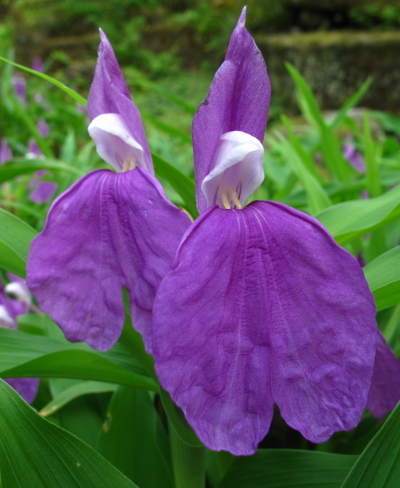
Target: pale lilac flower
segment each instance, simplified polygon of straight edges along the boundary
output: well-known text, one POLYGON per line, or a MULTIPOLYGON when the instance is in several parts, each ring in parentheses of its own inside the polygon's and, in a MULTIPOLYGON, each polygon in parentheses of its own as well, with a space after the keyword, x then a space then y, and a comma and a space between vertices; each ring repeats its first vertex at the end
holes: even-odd
MULTIPOLYGON (((39 179, 47 174, 47 170, 38 170, 28 184, 28 188, 33 189, 29 196, 29 200, 33 201, 33 202, 38 204, 45 203, 51 200, 58 187, 58 183, 47 181, 42 181, 39 179)), ((26 159, 44 159, 44 156, 35 140, 31 139, 28 146, 28 152, 26 155, 26 159)))
POLYGON ((12 160, 13 156, 11 151, 5 138, 1 140, 0 149, 0 165, 1 165, 8 161, 12 160))
MULTIPOLYGON (((4 287, 0 279, 0 327, 15 329, 17 328, 16 316, 25 314, 27 311, 27 305, 23 300, 28 299, 24 291, 21 300, 15 300, 7 297, 6 292, 21 292, 23 287, 13 286, 17 283, 21 285, 20 281, 9 283, 4 290, 4 287)), ((27 403, 32 403, 36 396, 39 384, 39 378, 13 378, 4 380, 16 390, 27 403)))
POLYGON ((43 62, 40 56, 35 56, 33 60, 32 67, 32 69, 38 72, 43 72, 43 62))
POLYGON ((355 168, 360 174, 365 174, 366 170, 365 163, 364 159, 361 153, 348 141, 342 148, 343 155, 353 168, 355 168))
POLYGON ((34 139, 30 139, 30 140, 28 144, 28 152, 27 152, 25 157, 28 159, 33 159, 44 158, 44 156, 41 151, 37 143, 34 139))
POLYGON ((190 225, 189 217, 169 201, 154 174, 152 159, 139 112, 132 100, 111 46, 104 33, 100 31, 101 39, 98 62, 88 101, 88 114, 91 120, 89 132, 95 141, 98 153, 118 172, 103 169, 90 172, 54 201, 49 213, 43 232, 33 239, 27 265, 27 283, 40 306, 62 329, 68 339, 74 342, 85 341, 95 348, 107 351, 118 339, 125 319, 122 286, 129 292, 130 306, 134 327, 143 334, 146 348, 150 352, 152 343, 151 322, 153 300, 160 281, 170 269, 170 265, 183 234, 190 225))
POLYGON ((17 75, 12 77, 12 84, 16 95, 23 105, 26 105, 27 101, 26 95, 27 89, 25 78, 17 75))
POLYGON ((193 124, 193 138, 198 207, 201 214, 182 239, 170 272, 160 284, 153 308, 153 348, 157 373, 161 383, 184 413, 189 423, 206 446, 214 450, 225 450, 237 455, 252 454, 269 429, 275 403, 288 424, 312 442, 325 442, 334 432, 353 429, 360 420, 366 405, 374 364, 377 329, 374 300, 357 260, 336 244, 326 229, 315 219, 281 203, 258 201, 244 207, 246 200, 262 181, 262 144, 270 98, 270 85, 262 55, 244 26, 245 8, 232 36, 224 62, 216 74, 207 97, 196 113, 193 124))
POLYGON ((42 118, 40 118, 38 122, 37 127, 39 132, 42 137, 47 138, 49 135, 49 127, 45 120, 42 118))

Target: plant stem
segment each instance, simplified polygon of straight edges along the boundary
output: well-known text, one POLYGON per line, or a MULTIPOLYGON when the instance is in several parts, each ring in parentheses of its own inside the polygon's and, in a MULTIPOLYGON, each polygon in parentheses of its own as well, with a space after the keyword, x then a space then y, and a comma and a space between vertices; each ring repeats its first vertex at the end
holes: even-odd
POLYGON ((174 429, 172 425, 169 422, 169 427, 171 452, 175 483, 175 488, 205 488, 205 448, 201 447, 192 447, 183 442, 174 429))

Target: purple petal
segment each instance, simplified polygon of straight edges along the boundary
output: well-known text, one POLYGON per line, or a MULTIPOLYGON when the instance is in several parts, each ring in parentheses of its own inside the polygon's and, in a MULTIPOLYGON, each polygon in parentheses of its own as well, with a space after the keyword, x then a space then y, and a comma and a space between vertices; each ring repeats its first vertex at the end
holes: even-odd
POLYGON ((27 101, 26 96, 26 92, 27 90, 25 78, 21 76, 14 76, 12 79, 12 84, 16 95, 23 105, 26 105, 27 101))
POLYGON ((285 420, 313 442, 323 442, 334 432, 355 427, 360 419, 366 404, 374 362, 376 329, 374 302, 360 267, 355 258, 338 246, 327 232, 316 220, 289 207, 273 202, 257 202, 239 210, 224 210, 213 206, 194 223, 183 239, 171 271, 161 283, 154 305, 153 335, 156 369, 162 385, 183 410, 189 422, 206 446, 215 450, 227 450, 236 455, 253 453, 269 428, 273 401, 277 403, 285 420))
POLYGON ((199 107, 194 117, 193 124, 193 144, 197 191, 196 195, 198 208, 201 213, 208 207, 201 189, 202 181, 210 171, 210 165, 218 146, 221 135, 233 131, 241 131, 249 134, 262 142, 264 135, 268 113, 271 91, 270 83, 263 57, 251 36, 244 26, 246 9, 244 8, 231 38, 227 54, 224 61, 215 76, 206 99, 199 107))
POLYGON ((8 161, 12 160, 13 156, 11 151, 5 138, 1 140, 0 151, 0 165, 3 164, 8 161))
POLYGON ((382 421, 386 414, 394 409, 400 399, 400 362, 386 342, 380 331, 378 331, 377 338, 375 363, 371 388, 369 393, 367 407, 374 416, 382 421))
POLYGON ((38 130, 41 136, 45 138, 49 136, 49 127, 45 120, 42 118, 40 118, 37 125, 38 130))
POLYGON ((53 196, 58 187, 57 183, 45 181, 38 183, 34 191, 30 194, 29 199, 34 202, 39 204, 48 202, 53 196))
POLYGON ((31 139, 29 142, 28 147, 28 152, 26 155, 27 158, 30 159, 38 158, 42 156, 43 156, 37 143, 35 140, 31 139))
POLYGON ((364 158, 363 158, 362 154, 357 151, 353 145, 349 144, 345 144, 343 147, 343 156, 348 160, 352 167, 356 169, 359 173, 364 174, 365 174, 366 170, 364 158))
POLYGON ((35 400, 37 393, 39 385, 39 378, 14 378, 10 379, 4 379, 26 402, 30 404, 35 400))
POLYGON ((43 62, 40 56, 35 56, 33 60, 32 67, 33 70, 43 73, 43 62))
POLYGON ((100 170, 90 173, 76 183, 53 203, 43 232, 33 240, 27 264, 27 284, 40 306, 63 330, 67 338, 72 342, 85 341, 95 348, 106 351, 118 340, 125 317, 121 286, 129 290, 132 317, 135 328, 143 334, 147 350, 151 350, 151 334, 150 325, 153 300, 160 281, 170 269, 170 264, 183 234, 190 224, 190 219, 167 199, 159 182, 145 170, 138 168, 124 173, 116 173, 106 170, 100 170))
POLYGON ((148 145, 139 111, 136 106, 131 100, 128 89, 111 45, 102 30, 100 29, 101 42, 99 48, 97 65, 94 78, 90 89, 87 106, 87 111, 91 121, 102 114, 117 114, 122 117, 134 138, 142 146, 144 153, 144 166, 150 173, 154 173, 150 150, 148 145))

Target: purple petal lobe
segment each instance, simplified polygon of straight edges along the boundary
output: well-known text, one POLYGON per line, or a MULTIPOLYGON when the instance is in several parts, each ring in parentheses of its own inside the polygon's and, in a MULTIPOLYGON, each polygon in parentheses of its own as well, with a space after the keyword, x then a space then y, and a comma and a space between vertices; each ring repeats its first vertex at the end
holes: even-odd
POLYGON ((43 310, 61 327, 69 341, 87 341, 92 347, 102 350, 108 350, 119 338, 125 315, 121 287, 126 287, 129 291, 134 327, 143 334, 147 349, 151 351, 151 336, 150 323, 153 299, 159 283, 170 268, 170 264, 183 234, 190 225, 190 218, 168 201, 158 181, 145 170, 137 169, 123 173, 100 170, 90 173, 76 183, 52 204, 43 232, 32 242, 27 265, 27 284, 43 310))
POLYGON ((117 114, 104 114, 95 118, 89 126, 88 129, 90 136, 94 139, 99 156, 118 171, 125 171, 133 169, 137 166, 146 168, 144 160, 144 154, 142 146, 136 141, 121 116, 117 114))
POLYGON ((366 405, 374 361, 376 329, 374 302, 362 272, 355 258, 338 246, 327 232, 316 220, 289 207, 273 202, 257 202, 239 210, 224 210, 213 206, 195 222, 181 243, 172 270, 161 283, 154 306, 154 351, 157 373, 163 386, 183 410, 189 422, 207 447, 217 450, 227 450, 237 455, 253 453, 269 428, 273 401, 277 403, 285 420, 313 442, 323 442, 334 432, 356 427, 366 405))
POLYGON ((233 208, 237 206, 241 209, 245 204, 247 200, 261 184, 264 178, 263 161, 264 148, 258 139, 239 131, 235 131, 222 135, 213 159, 210 165, 211 172, 204 178, 201 188, 209 206, 216 204, 221 208, 233 208))
POLYGON ((11 151, 5 138, 1 140, 0 151, 0 165, 3 164, 8 161, 12 160, 13 156, 11 151))
POLYGON ((39 385, 39 378, 14 378, 10 379, 4 379, 26 402, 30 404, 35 400, 37 393, 39 385))
POLYGON ((48 202, 53 196, 58 187, 57 183, 53 182, 43 181, 41 182, 36 182, 36 187, 32 193, 30 194, 29 199, 34 202, 39 204, 48 202))
POLYGON ((117 114, 121 116, 134 139, 143 149, 144 157, 144 166, 150 173, 154 173, 151 155, 145 134, 140 114, 138 109, 131 99, 126 83, 119 66, 111 45, 102 30, 100 29, 101 42, 99 47, 98 60, 94 77, 89 94, 87 106, 87 111, 89 116, 92 121, 97 117, 104 114, 117 114))
POLYGON ((231 37, 227 54, 223 63, 215 75, 214 79, 206 99, 200 106, 193 119, 193 140, 197 193, 197 205, 200 212, 204 212, 208 205, 201 189, 202 181, 211 170, 210 166, 219 143, 221 135, 233 131, 240 131, 249 134, 262 142, 264 134, 268 113, 271 91, 270 83, 265 64, 261 54, 249 32, 244 28, 245 14, 245 8, 231 37))
POLYGON ((366 170, 365 163, 364 159, 361 153, 357 151, 355 147, 351 144, 345 144, 343 147, 343 156, 348 160, 352 167, 356 169, 360 174, 365 174, 366 170))
POLYGON ((369 393, 367 407, 374 416, 382 421, 386 414, 392 411, 400 400, 400 362, 386 342, 382 334, 378 330, 376 348, 376 355, 371 388, 369 393))

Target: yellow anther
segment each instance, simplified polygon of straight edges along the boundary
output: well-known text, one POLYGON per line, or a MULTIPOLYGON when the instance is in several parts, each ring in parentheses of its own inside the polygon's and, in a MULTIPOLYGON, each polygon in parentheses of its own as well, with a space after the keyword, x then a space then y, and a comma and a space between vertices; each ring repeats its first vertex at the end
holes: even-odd
POLYGON ((238 209, 242 209, 242 207, 241 203, 238 198, 236 191, 232 189, 230 193, 230 196, 232 201, 236 206, 238 209))
POLYGON ((227 197, 227 193, 225 191, 221 191, 221 200, 223 205, 225 209, 231 209, 231 207, 227 197))

